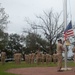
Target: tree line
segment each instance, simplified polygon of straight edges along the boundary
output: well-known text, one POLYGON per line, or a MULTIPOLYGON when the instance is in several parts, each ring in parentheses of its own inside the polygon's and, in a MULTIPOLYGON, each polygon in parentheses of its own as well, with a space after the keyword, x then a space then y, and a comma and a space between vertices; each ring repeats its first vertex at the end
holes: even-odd
POLYGON ((9 16, 8 13, 7 15, 4 8, 0 6, 0 51, 4 49, 6 52, 9 58, 11 56, 12 58, 13 53, 16 51, 18 51, 24 54, 25 53, 27 54, 31 52, 36 52, 39 47, 43 53, 44 52, 51 54, 51 55, 56 52, 56 42, 59 37, 62 37, 62 34, 64 30, 63 24, 64 24, 62 20, 61 22, 61 14, 63 13, 54 13, 51 9, 49 12, 45 12, 44 10, 44 14, 43 14, 40 16, 36 16, 37 21, 36 19, 36 21, 31 21, 26 18, 25 17, 25 21, 27 24, 25 25, 30 25, 30 28, 25 28, 23 29, 23 33, 22 35, 16 34, 18 33, 14 34, 15 33, 9 34, 4 31, 7 26, 7 25, 10 21, 8 20, 9 16))

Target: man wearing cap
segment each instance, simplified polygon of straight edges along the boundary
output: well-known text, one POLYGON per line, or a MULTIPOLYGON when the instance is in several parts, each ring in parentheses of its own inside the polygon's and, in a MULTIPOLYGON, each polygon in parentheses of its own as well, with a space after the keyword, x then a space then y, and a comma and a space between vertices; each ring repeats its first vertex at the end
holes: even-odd
POLYGON ((62 70, 61 71, 62 65, 62 53, 64 50, 63 46, 62 41, 61 39, 58 40, 57 49, 57 58, 58 62, 57 67, 58 70, 56 71, 61 72, 62 70))

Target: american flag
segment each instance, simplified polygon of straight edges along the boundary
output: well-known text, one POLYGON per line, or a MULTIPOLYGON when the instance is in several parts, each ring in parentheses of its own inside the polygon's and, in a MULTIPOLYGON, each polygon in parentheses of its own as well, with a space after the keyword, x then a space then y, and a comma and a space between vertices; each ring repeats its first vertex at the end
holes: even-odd
POLYGON ((72 22, 70 20, 70 22, 66 28, 64 32, 64 35, 65 41, 68 37, 73 36, 74 36, 74 32, 72 28, 72 22))

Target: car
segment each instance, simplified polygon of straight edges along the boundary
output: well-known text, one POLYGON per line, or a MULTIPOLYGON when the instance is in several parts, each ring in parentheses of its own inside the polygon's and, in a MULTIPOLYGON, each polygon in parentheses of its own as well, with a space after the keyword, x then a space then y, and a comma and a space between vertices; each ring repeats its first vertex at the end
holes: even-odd
POLYGON ((7 58, 6 57, 5 62, 14 61, 14 59, 12 58, 7 58))
POLYGON ((72 61, 70 60, 74 60, 70 57, 68 57, 67 60, 72 61))

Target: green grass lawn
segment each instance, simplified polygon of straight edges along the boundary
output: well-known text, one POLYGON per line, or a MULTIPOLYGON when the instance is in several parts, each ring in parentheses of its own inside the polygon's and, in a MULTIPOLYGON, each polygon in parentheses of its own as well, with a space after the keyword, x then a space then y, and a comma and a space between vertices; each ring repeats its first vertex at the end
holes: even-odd
MULTIPOLYGON (((0 62, 0 75, 16 75, 14 74, 13 74, 5 72, 7 70, 13 68, 20 68, 33 67, 53 67, 57 66, 57 65, 53 63, 48 64, 44 63, 46 64, 41 64, 37 65, 36 63, 34 64, 27 64, 24 62, 23 62, 20 64, 16 64, 13 62, 6 62, 3 66, 0 62)), ((68 61, 67 65, 70 67, 74 67, 75 65, 75 63, 74 63, 70 61, 69 63, 68 61)), ((64 62, 63 65, 64 67, 64 62)))

